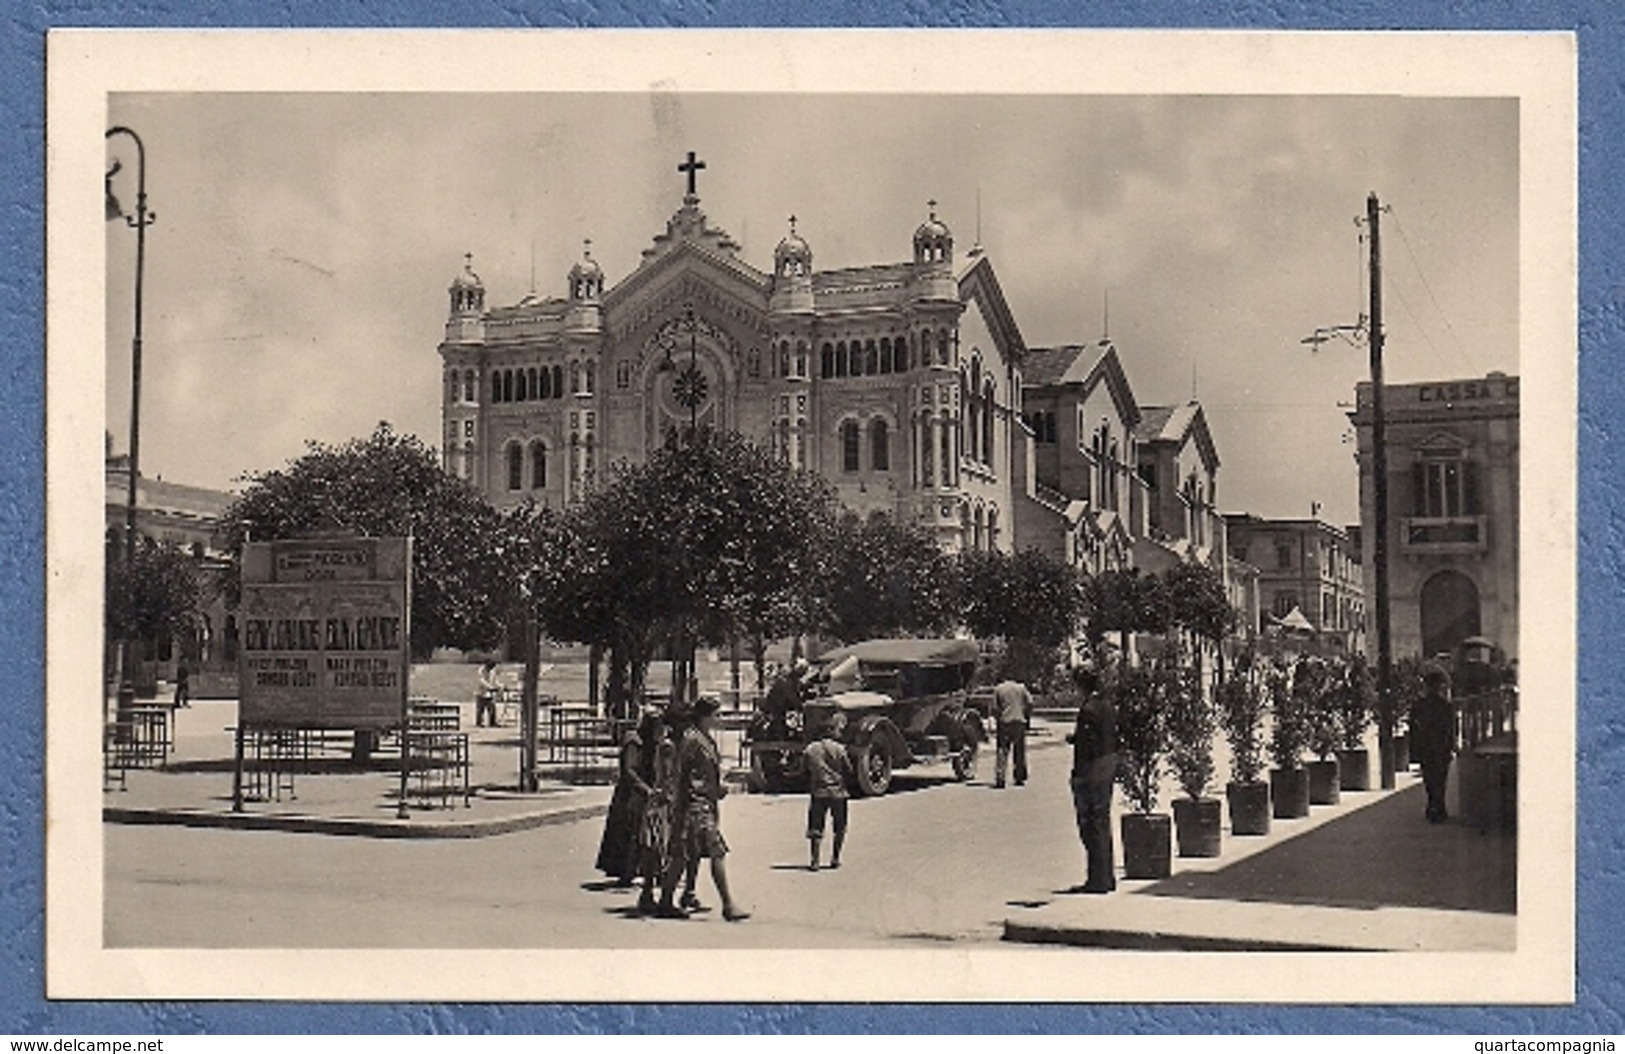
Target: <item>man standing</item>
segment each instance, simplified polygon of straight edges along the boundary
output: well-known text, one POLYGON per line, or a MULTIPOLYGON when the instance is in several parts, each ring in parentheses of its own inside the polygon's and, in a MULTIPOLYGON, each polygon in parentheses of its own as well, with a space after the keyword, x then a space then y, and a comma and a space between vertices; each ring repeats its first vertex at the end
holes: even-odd
POLYGON ((190 700, 189 681, 190 671, 184 660, 177 665, 175 677, 174 708, 183 708, 190 707, 190 700))
POLYGON ((1084 700, 1079 709, 1074 730, 1066 739, 1074 747, 1070 782, 1078 830, 1087 858, 1086 881, 1078 890, 1087 893, 1107 893, 1115 889, 1114 852, 1110 812, 1118 760, 1116 750, 1115 705, 1101 678, 1088 668, 1082 666, 1074 677, 1084 700))
POLYGON ((487 713, 494 728, 497 723, 496 696, 501 690, 496 671, 496 662, 488 661, 483 664, 479 673, 478 686, 476 694, 476 727, 484 726, 487 713))
POLYGON ((827 814, 832 818, 834 837, 829 867, 840 868, 840 859, 847 829, 849 786, 854 777, 851 759, 840 738, 846 723, 845 715, 837 711, 832 715, 821 736, 805 748, 804 755, 810 786, 810 796, 807 826, 810 854, 809 870, 818 871, 820 866, 820 848, 827 814))
MULTIPOLYGON (((677 750, 677 775, 676 798, 673 813, 684 855, 673 854, 672 868, 682 868, 681 859, 696 864, 701 857, 710 859, 712 877, 723 905, 723 918, 730 922, 743 921, 751 916, 738 907, 731 894, 725 863, 728 847, 719 828, 719 802, 726 792, 722 784, 720 753, 711 732, 720 702, 712 697, 701 697, 694 705, 694 723, 683 734, 677 750)), ((672 903, 677 881, 672 874, 663 889, 657 915, 666 918, 686 918, 686 912, 672 903)))
POLYGON ((1014 758, 1014 780, 1017 787, 1025 784, 1028 774, 1025 753, 1025 739, 1033 705, 1031 694, 1025 685, 1012 679, 1005 679, 994 687, 994 716, 997 724, 996 731, 997 756, 994 788, 999 790, 1004 787, 1013 752, 1014 758))
POLYGON ((1425 816, 1429 823, 1439 823, 1449 818, 1445 803, 1445 789, 1456 737, 1456 713, 1450 697, 1449 675, 1441 668, 1431 665, 1424 674, 1424 695, 1413 706, 1410 718, 1412 756, 1420 763, 1427 799, 1425 816))

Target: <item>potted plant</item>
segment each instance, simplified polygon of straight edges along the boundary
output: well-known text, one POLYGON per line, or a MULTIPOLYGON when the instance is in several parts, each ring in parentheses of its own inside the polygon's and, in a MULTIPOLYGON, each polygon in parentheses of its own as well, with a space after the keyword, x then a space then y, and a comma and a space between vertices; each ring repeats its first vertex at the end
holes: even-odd
POLYGON ((1269 784, 1260 779, 1263 769, 1263 720, 1265 712, 1265 698, 1258 683, 1251 656, 1245 654, 1236 660, 1218 687, 1218 714, 1231 753, 1230 780, 1225 787, 1232 835, 1268 835, 1271 820, 1269 784))
POLYGON ((1273 767, 1270 773, 1272 816, 1279 819, 1301 818, 1309 814, 1309 788, 1307 771, 1301 766, 1301 757, 1307 745, 1309 723, 1303 696, 1293 690, 1293 673, 1284 662, 1277 660, 1269 665, 1265 672, 1265 686, 1272 718, 1272 729, 1269 746, 1273 767))
POLYGON ((1157 679, 1147 667, 1123 669, 1118 680, 1116 726, 1120 759, 1117 778, 1133 811, 1119 817, 1126 879, 1164 878, 1171 874, 1171 816, 1155 812, 1167 740, 1166 721, 1157 679))
POLYGON ((1213 744, 1218 722, 1214 702, 1204 691, 1198 671, 1193 665, 1168 670, 1165 691, 1170 764, 1186 797, 1175 800, 1172 805, 1178 852, 1181 857, 1213 857, 1219 855, 1221 844, 1221 807, 1218 799, 1205 796, 1214 776, 1213 744))
POLYGON ((1333 754, 1339 743, 1339 716, 1335 674, 1320 659, 1308 659, 1298 665, 1294 678, 1293 691, 1300 699, 1300 705, 1306 715, 1308 747, 1317 759, 1304 766, 1308 775, 1310 805, 1336 805, 1340 799, 1339 766, 1333 754))
POLYGON ((1337 693, 1340 746, 1337 752, 1341 787, 1351 791, 1366 791, 1370 789, 1370 761, 1366 741, 1374 709, 1375 689, 1371 671, 1363 656, 1356 654, 1350 658, 1345 675, 1337 693))

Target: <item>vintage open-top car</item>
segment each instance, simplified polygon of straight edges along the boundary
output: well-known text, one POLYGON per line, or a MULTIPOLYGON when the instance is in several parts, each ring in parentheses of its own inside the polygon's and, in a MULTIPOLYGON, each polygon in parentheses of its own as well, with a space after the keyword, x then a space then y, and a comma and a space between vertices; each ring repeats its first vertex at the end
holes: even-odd
POLYGON ((973 778, 979 749, 986 738, 984 710, 969 692, 980 654, 975 641, 951 639, 879 639, 842 647, 820 656, 808 680, 820 690, 792 713, 759 712, 747 734, 753 788, 775 792, 797 784, 805 776, 801 754, 806 743, 821 734, 837 711, 846 717, 842 738, 853 759, 859 794, 883 795, 891 785, 893 771, 920 763, 949 762, 957 779, 973 778))

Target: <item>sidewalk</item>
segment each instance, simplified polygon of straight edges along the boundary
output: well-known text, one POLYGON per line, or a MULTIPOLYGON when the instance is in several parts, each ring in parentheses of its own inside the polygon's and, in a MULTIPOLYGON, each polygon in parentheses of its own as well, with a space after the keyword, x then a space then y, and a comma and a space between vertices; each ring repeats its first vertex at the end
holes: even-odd
MULTIPOLYGON (((1114 895, 1055 894, 1013 904, 1003 926, 1006 941, 1149 950, 1330 950, 1461 951, 1512 950, 1516 947, 1516 833, 1468 827, 1457 821, 1432 826, 1423 819, 1423 793, 1418 775, 1401 773, 1394 791, 1345 792, 1338 806, 1314 806, 1308 819, 1274 821, 1267 837, 1225 837, 1221 857, 1209 859, 1174 858, 1174 876, 1159 881, 1121 881, 1114 895)), ((1453 767, 1449 802, 1459 816, 1453 767)))
POLYGON ((607 809, 611 785, 581 785, 545 779, 537 794, 517 794, 519 739, 516 728, 474 728, 472 704, 463 706, 462 724, 469 737, 470 783, 475 792, 466 808, 459 794, 445 807, 423 808, 409 783, 407 819, 398 819, 399 770, 388 755, 360 767, 338 752, 314 759, 293 777, 293 786, 266 800, 245 801, 242 812, 232 812, 233 736, 226 730, 236 722, 235 700, 199 700, 174 715, 175 753, 164 769, 128 769, 124 790, 114 789, 103 792, 103 821, 133 824, 163 824, 399 838, 458 838, 481 837, 602 815, 607 809))

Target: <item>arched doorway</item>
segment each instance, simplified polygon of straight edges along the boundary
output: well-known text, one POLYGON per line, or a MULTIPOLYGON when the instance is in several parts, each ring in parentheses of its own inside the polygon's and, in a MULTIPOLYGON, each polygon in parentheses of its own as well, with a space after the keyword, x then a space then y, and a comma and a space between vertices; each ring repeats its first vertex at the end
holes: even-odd
POLYGON ((1423 585, 1420 598, 1421 633, 1424 657, 1452 652, 1463 639, 1480 634, 1480 602, 1477 587, 1467 575, 1455 570, 1444 570, 1433 575, 1423 585))

